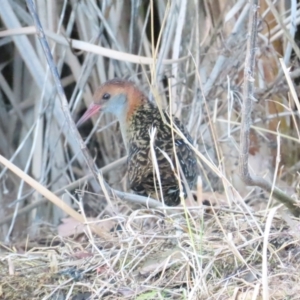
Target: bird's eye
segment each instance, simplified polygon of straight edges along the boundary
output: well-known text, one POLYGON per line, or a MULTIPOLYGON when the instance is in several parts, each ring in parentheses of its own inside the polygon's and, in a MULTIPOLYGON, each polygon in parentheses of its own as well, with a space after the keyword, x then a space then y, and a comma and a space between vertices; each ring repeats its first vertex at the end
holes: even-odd
POLYGON ((106 93, 102 96, 103 101, 104 100, 109 100, 111 96, 110 94, 106 93))

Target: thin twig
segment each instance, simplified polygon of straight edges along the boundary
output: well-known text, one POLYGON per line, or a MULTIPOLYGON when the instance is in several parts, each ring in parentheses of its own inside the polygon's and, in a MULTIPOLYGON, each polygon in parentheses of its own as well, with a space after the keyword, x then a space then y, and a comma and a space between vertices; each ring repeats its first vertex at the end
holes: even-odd
MULTIPOLYGON (((84 217, 65 203, 50 191, 21 170, 16 166, 0 155, 0 162, 21 178, 27 183, 33 187, 41 194, 77 221, 82 223, 84 225, 85 221, 84 217)), ((106 240, 110 240, 111 236, 103 231, 98 227, 91 224, 90 225, 91 229, 97 234, 101 237, 106 240)))
POLYGON ((253 92, 254 94, 254 81, 255 55, 258 20, 258 14, 259 0, 252 0, 251 4, 249 20, 247 49, 244 72, 244 77, 243 100, 241 119, 240 147, 239 166, 241 178, 248 186, 257 186, 268 192, 273 194, 276 199, 287 207, 294 216, 300 216, 300 209, 292 198, 287 196, 283 191, 275 187, 273 188, 271 183, 262 178, 251 176, 248 166, 250 139, 249 137, 251 124, 252 102, 254 99, 253 92))
MULTIPOLYGON (((82 184, 91 179, 92 175, 93 174, 89 174, 61 188, 54 192, 55 196, 60 196, 66 192, 66 191, 70 191, 78 187, 82 184)), ((17 216, 19 217, 22 215, 27 213, 43 204, 45 204, 48 200, 44 198, 41 199, 33 203, 28 205, 21 209, 19 209, 17 216)), ((119 167, 126 162, 127 157, 122 157, 122 158, 100 169, 101 173, 104 174, 110 171, 115 168, 119 167)), ((0 220, 0 226, 8 222, 13 218, 13 214, 11 214, 0 220)))
POLYGON ((57 69, 54 63, 52 55, 41 24, 38 16, 34 7, 34 4, 32 0, 26 0, 28 8, 31 14, 34 21, 37 32, 37 34, 43 49, 50 69, 53 77, 59 98, 61 102, 61 106, 68 125, 74 137, 79 143, 87 164, 93 174, 95 179, 98 180, 98 171, 93 161, 92 157, 91 157, 85 144, 79 133, 73 120, 70 113, 67 99, 64 92, 57 69))

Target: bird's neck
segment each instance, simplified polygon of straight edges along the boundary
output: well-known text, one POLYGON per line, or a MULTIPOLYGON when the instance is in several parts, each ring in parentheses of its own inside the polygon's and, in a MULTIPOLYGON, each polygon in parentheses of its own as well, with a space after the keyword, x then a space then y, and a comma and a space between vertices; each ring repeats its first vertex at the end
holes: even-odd
POLYGON ((134 109, 130 111, 130 115, 127 114, 117 115, 120 124, 120 128, 122 136, 127 152, 129 151, 130 141, 138 137, 141 131, 141 127, 145 127, 142 126, 152 122, 151 120, 153 116, 153 108, 155 111, 155 106, 147 100, 134 109))
POLYGON ((139 139, 141 135, 147 135, 148 130, 151 126, 153 122, 153 118, 155 117, 156 109, 157 109, 154 105, 153 103, 147 101, 138 107, 130 117, 131 118, 127 118, 127 122, 126 135, 127 145, 129 145, 130 141, 133 140, 139 139))

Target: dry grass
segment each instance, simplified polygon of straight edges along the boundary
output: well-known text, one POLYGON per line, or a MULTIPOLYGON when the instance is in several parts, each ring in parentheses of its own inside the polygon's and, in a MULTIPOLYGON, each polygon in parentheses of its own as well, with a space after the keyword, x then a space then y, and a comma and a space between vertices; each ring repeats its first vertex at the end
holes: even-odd
MULTIPOLYGON (((238 172, 240 118, 249 3, 241 0, 189 1, 185 0, 121 1, 36 1, 37 10, 59 72, 73 118, 77 120, 91 100, 92 93, 99 84, 113 77, 122 77, 134 80, 162 107, 171 107, 173 113, 185 123, 193 136, 201 170, 201 181, 196 192, 199 206, 169 209, 146 209, 140 205, 141 198, 119 193, 114 197, 101 193, 99 184, 89 173, 78 142, 68 127, 30 15, 23 1, 1 0, 0 115, 0 154, 46 188, 43 193, 34 181, 32 186, 25 184, 21 177, 0 166, 0 299, 168 299, 299 299, 299 223, 270 197, 259 189, 246 187, 240 179, 238 172), (87 226, 66 222, 60 225, 61 219, 70 215, 87 226), (53 191, 59 197, 54 206, 44 197, 53 191), (200 203, 206 199, 214 206, 208 210, 200 203)), ((300 72, 298 60, 300 56, 297 40, 300 11, 295 0, 287 8, 281 0, 275 6, 268 0, 261 0, 255 83, 255 101, 253 109, 249 168, 253 173, 264 177, 290 195, 295 193, 299 163, 299 102, 297 97, 300 72)), ((125 175, 125 153, 118 126, 111 116, 105 115, 82 128, 80 132, 97 164, 103 170, 102 189, 105 185, 103 178, 116 190, 128 192, 125 175)))
POLYGON ((271 228, 265 228, 265 217, 257 215, 254 217, 240 212, 219 210, 204 214, 204 218, 199 217, 198 210, 195 211, 195 216, 189 220, 192 224, 192 237, 188 231, 184 214, 180 212, 167 216, 158 211, 142 209, 133 212, 128 216, 122 216, 123 227, 111 234, 111 240, 107 242, 94 238, 88 242, 84 239, 72 240, 49 235, 42 240, 17 245, 15 249, 2 248, 0 269, 1 281, 1 292, 5 299, 66 299, 61 297, 80 295, 92 295, 92 299, 175 299, 262 299, 263 288, 267 288, 271 299, 297 299, 299 294, 299 243, 288 227, 283 225, 280 218, 271 219, 272 223, 271 228), (264 264, 267 268, 267 287, 262 281, 264 264), (50 246, 42 246, 47 237, 50 246), (263 250, 266 246, 266 257, 263 250))

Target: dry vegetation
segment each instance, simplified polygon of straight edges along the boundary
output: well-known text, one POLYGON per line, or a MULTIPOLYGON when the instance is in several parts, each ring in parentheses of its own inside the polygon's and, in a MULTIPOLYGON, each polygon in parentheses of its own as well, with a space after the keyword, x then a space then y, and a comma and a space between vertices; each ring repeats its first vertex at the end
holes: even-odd
MULTIPOLYGON (((66 108, 60 100, 30 13, 23 0, 1 0, 0 63, 0 154, 29 175, 16 174, 0 164, 0 299, 300 299, 299 221, 260 188, 246 186, 240 178, 238 164, 239 160, 242 96, 248 30, 249 4, 247 0, 117 0, 52 0, 35 0, 36 8, 57 67, 73 119, 77 121, 91 101, 93 92, 98 85, 113 77, 127 78, 137 82, 160 106, 170 108, 186 125, 194 139, 201 173, 196 192, 198 202, 192 206, 170 209, 154 208, 155 203, 148 208, 140 203, 143 199, 130 194, 126 180, 125 152, 117 122, 108 114, 80 127, 80 133, 98 167, 103 169, 98 181, 88 168, 79 143, 64 114, 66 108), (113 196, 105 182, 117 192, 113 196), (31 186, 24 181, 32 180, 31 186)), ((296 0, 282 1, 260 0, 254 86, 254 93, 249 155, 250 173, 263 177, 298 202, 299 136, 299 102, 297 98, 300 73, 299 63, 300 53, 297 43, 299 34, 300 10, 296 0)))

